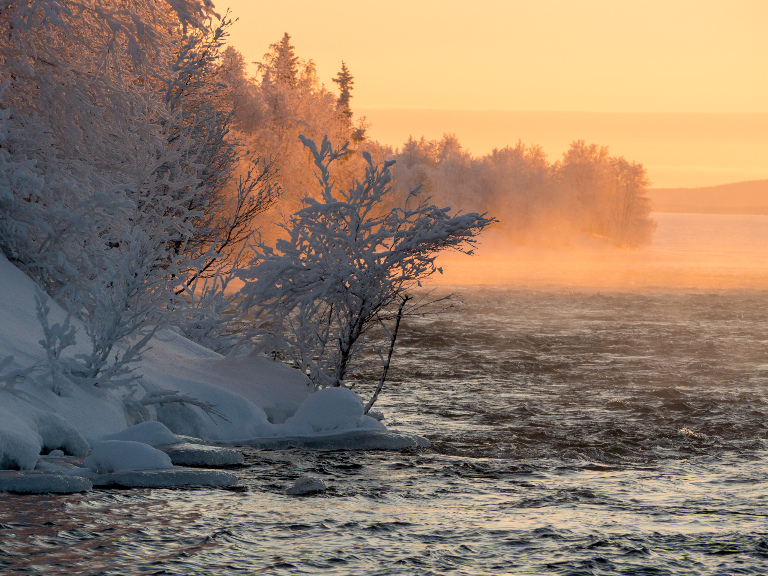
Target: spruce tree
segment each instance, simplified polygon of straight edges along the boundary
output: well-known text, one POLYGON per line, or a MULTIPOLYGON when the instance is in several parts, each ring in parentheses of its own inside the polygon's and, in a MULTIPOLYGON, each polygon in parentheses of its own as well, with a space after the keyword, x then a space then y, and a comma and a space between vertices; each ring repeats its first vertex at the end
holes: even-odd
POLYGON ((270 45, 270 51, 264 56, 265 64, 258 64, 263 76, 263 81, 268 84, 281 84, 291 86, 296 86, 298 82, 299 72, 299 59, 295 54, 295 48, 290 42, 290 35, 286 32, 280 41, 270 45))
POLYGON ((343 60, 341 69, 337 75, 332 81, 338 85, 341 93, 337 99, 336 109, 340 116, 346 119, 350 126, 353 114, 350 106, 351 94, 351 90, 354 85, 354 79, 343 60))

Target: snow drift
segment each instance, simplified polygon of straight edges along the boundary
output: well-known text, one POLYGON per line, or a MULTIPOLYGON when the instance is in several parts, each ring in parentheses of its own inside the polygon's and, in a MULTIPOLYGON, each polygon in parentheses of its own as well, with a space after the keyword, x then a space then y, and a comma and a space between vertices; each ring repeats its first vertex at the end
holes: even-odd
MULTIPOLYGON (((176 446, 175 457, 187 464, 233 465, 243 461, 241 456, 194 444, 220 443, 280 446, 282 440, 293 446, 298 439, 344 436, 344 447, 354 448, 353 436, 358 432, 365 447, 375 446, 370 434, 382 434, 382 447, 392 447, 392 434, 378 421, 363 414, 363 402, 348 389, 327 389, 311 394, 306 377, 298 371, 261 355, 224 357, 190 341, 171 329, 157 331, 136 370, 141 376, 141 386, 130 392, 68 382, 54 383, 48 368, 34 296, 36 289, 34 282, 0 255, 0 416, 0 469, 30 471, 41 467, 41 455, 55 454, 87 459, 80 466, 97 474, 139 474, 143 470, 152 470, 158 482, 173 482, 173 474, 158 475, 164 470, 173 471, 169 446, 176 446), (142 390, 145 397, 137 397, 136 390, 142 390)), ((0 490, 10 481, 16 491, 43 489, 66 491, 88 489, 88 482, 69 479, 59 471, 25 483, 7 478, 0 490)), ((73 356, 86 350, 78 339, 86 332, 79 320, 71 319, 77 343, 64 352, 73 356)), ((50 302, 50 322, 64 322, 66 311, 50 302)), ((406 445, 424 445, 423 439, 408 439, 406 445)), ((124 480, 130 485, 142 485, 139 478, 124 480)), ((194 474, 176 475, 184 481, 193 480, 194 474)), ((229 480, 224 477, 215 480, 223 485, 229 480)))

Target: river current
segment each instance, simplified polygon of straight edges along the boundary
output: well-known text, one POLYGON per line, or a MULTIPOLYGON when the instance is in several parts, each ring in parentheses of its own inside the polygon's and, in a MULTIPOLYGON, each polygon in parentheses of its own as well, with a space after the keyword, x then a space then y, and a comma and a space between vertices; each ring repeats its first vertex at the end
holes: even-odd
POLYGON ((483 574, 765 574, 768 569, 768 292, 728 292, 617 294, 489 288, 463 290, 464 304, 437 317, 412 319, 404 329, 397 363, 379 405, 390 427, 428 437, 431 448, 402 452, 368 451, 246 450, 246 466, 236 471, 245 490, 102 490, 64 497, 0 495, 0 573, 5 574, 483 574), (302 498, 283 493, 297 477, 320 477, 328 487, 326 493, 302 498))
POLYGON ((428 437, 432 447, 408 451, 263 450, 245 446, 246 466, 236 469, 242 489, 102 490, 71 496, 19 496, 0 493, 0 574, 256 574, 401 575, 405 574, 722 575, 768 573, 768 292, 757 290, 648 290, 638 293, 556 288, 506 288, 460 288, 461 303, 437 316, 407 319, 387 386, 377 405, 390 428, 428 437), (284 493, 297 478, 322 478, 328 489, 322 494, 298 497, 284 493))

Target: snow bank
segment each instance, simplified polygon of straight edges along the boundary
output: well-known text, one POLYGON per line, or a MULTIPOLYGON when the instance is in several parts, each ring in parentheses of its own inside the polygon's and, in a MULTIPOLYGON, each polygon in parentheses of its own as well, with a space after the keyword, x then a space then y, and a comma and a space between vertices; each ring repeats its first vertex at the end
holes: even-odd
MULTIPOLYGON (((209 485, 227 485, 235 477, 225 474, 206 477, 203 470, 180 472, 171 463, 199 466, 227 466, 242 463, 242 455, 234 450, 189 444, 190 437, 206 442, 268 446, 340 447, 351 449, 378 448, 398 449, 424 445, 421 439, 389 432, 379 421, 363 414, 363 403, 357 395, 345 388, 330 388, 312 394, 305 375, 261 354, 224 357, 187 340, 172 329, 158 331, 136 369, 143 385, 126 400, 126 391, 84 386, 63 379, 52 385, 45 352, 38 342, 44 337, 37 318, 34 283, 0 254, 0 469, 30 471, 43 463, 42 470, 6 478, 12 488, 26 477, 32 491, 65 491, 85 489, 82 480, 63 480, 59 477, 84 476, 80 465, 73 463, 75 470, 60 469, 40 456, 52 452, 85 459, 90 482, 106 474, 110 483, 121 485, 173 485, 174 481, 194 484, 197 477, 209 485)), ((77 343, 63 353, 71 357, 90 352, 84 325, 73 318, 77 343)), ((50 301, 49 323, 64 323, 67 313, 50 301)))

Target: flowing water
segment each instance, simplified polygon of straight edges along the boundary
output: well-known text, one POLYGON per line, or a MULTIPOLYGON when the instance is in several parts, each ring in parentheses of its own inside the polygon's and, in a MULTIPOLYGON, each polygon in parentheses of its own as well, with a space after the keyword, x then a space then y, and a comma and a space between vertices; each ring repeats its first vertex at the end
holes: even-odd
POLYGON ((405 326, 391 380, 378 405, 390 427, 428 437, 432 447, 406 452, 275 450, 245 449, 247 465, 236 470, 244 490, 100 490, 70 497, 0 495, 0 574, 383 574, 618 574, 723 575, 768 573, 768 292, 759 290, 622 293, 504 288, 462 289, 464 304, 437 317, 411 319, 405 326), (306 475, 323 479, 329 490, 314 496, 287 496, 284 491, 293 481, 306 475))

